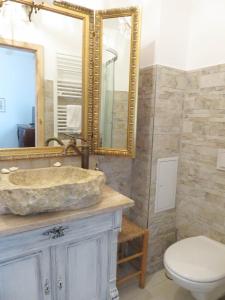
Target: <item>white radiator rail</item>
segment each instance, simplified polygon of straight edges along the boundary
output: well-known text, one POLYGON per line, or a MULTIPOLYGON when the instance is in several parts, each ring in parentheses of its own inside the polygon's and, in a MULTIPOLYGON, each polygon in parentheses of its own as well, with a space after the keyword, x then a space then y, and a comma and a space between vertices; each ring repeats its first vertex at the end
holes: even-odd
POLYGON ((61 53, 56 53, 57 71, 57 95, 58 99, 57 106, 57 123, 58 133, 67 133, 71 131, 67 127, 67 104, 82 103, 82 58, 78 55, 73 55, 61 53), (62 97, 64 105, 60 105, 59 98, 62 97))
POLYGON ((75 99, 77 100, 82 98, 82 58, 76 55, 71 55, 59 53, 57 53, 57 93, 58 97, 63 97, 70 100, 75 99))

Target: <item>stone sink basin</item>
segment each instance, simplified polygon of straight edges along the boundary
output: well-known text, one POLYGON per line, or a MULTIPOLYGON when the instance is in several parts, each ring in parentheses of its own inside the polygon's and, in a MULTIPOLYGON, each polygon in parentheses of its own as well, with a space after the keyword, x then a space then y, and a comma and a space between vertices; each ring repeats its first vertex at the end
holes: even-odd
POLYGON ((6 207, 11 213, 19 215, 26 215, 44 212, 56 211, 72 209, 82 209, 97 204, 100 200, 100 194, 105 181, 104 173, 99 171, 80 169, 82 168, 67 166, 61 167, 54 167, 35 169, 29 169, 19 170, 12 173, 0 175, 0 199, 1 205, 6 207))

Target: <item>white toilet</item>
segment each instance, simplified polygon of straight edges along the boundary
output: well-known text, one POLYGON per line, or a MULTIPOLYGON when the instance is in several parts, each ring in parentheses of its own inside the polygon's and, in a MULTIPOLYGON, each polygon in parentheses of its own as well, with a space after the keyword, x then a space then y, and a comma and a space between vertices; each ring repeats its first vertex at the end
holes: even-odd
POLYGON ((190 291, 193 296, 196 300, 217 300, 225 294, 225 245, 210 239, 204 236, 196 236, 198 237, 187 238, 176 243, 169 247, 165 253, 164 258, 164 266, 169 277, 182 287, 190 291))

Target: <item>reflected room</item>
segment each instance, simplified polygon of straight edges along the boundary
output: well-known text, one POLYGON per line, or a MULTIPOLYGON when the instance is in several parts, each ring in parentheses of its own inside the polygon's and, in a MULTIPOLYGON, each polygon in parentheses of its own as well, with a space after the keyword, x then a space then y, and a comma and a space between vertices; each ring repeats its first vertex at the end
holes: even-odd
MULTIPOLYGON (((0 86, 0 148, 34 147, 43 146, 48 139, 54 137, 65 142, 71 138, 67 135, 74 134, 78 136, 82 134, 83 112, 82 60, 83 48, 83 21, 44 10, 36 10, 17 3, 7 2, 1 10, 0 29, 0 67, 1 71, 0 86)), ((58 145, 57 141, 49 142, 49 146, 58 145)))

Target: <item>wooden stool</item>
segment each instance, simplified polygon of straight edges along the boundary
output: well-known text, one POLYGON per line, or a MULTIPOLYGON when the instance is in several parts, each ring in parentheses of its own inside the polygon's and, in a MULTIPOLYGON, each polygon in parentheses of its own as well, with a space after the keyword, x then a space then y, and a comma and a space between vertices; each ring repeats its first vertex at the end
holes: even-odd
POLYGON ((147 264, 148 237, 148 230, 140 227, 131 221, 126 217, 124 215, 122 223, 122 230, 119 235, 119 239, 118 242, 121 249, 121 256, 118 248, 118 258, 117 265, 118 265, 130 262, 138 258, 142 259, 141 260, 140 266, 137 271, 131 272, 127 276, 123 276, 117 279, 117 285, 123 284, 125 282, 134 277, 139 277, 139 284, 140 288, 145 288, 145 279, 147 264), (139 238, 143 239, 142 240, 141 247, 138 251, 131 255, 125 255, 124 246, 131 244, 129 243, 139 238))

